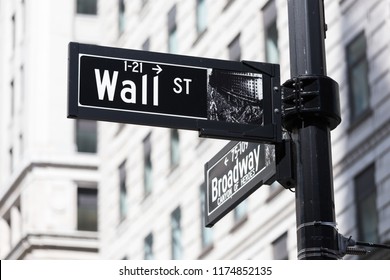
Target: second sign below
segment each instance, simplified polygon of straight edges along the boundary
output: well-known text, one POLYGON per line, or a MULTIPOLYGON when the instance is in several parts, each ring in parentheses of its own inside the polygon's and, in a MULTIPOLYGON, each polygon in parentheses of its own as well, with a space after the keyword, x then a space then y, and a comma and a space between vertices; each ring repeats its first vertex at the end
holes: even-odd
POLYGON ((234 208, 258 188, 262 185, 271 183, 274 179, 276 171, 275 160, 275 150, 274 145, 245 142, 230 142, 215 156, 205 165, 206 189, 205 193, 206 195, 206 226, 211 227, 220 219, 234 208))

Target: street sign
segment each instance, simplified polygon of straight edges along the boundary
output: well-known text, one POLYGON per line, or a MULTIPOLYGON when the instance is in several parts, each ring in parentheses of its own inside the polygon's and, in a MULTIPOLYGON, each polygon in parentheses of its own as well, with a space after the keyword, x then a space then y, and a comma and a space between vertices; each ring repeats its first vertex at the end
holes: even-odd
POLYGON ((275 157, 275 145, 233 141, 228 144, 207 163, 205 165, 206 191, 205 190, 206 200, 205 223, 207 227, 211 227, 219 220, 234 208, 263 184, 271 184, 275 179, 276 170, 275 157))
POLYGON ((239 62, 192 57, 81 44, 71 42, 69 48, 68 117, 108 121, 193 130, 199 131, 201 136, 228 139, 247 140, 273 143, 281 140, 280 111, 280 95, 279 90, 280 82, 279 65, 245 61, 239 62))

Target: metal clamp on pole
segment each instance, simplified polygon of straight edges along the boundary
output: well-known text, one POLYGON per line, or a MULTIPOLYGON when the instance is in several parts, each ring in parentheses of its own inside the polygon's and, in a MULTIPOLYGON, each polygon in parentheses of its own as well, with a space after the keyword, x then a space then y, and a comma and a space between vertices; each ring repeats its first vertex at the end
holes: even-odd
POLYGON ((310 222, 302 224, 297 227, 297 231, 305 227, 312 226, 327 226, 335 228, 337 231, 336 225, 337 227, 337 224, 333 222, 327 222, 317 221, 313 221, 315 222, 310 222))
POLYGON ((336 127, 340 124, 341 119, 338 83, 332 79, 326 76, 310 75, 304 75, 289 80, 284 83, 282 87, 282 115, 284 126, 287 130, 291 130, 295 127, 301 126, 301 123, 306 124, 313 122, 318 123, 319 119, 325 122, 332 131, 336 127))
MULTIPOLYGON (((332 240, 329 240, 329 246, 317 247, 315 246, 317 239, 322 239, 326 236, 334 236, 336 239, 338 236, 338 230, 335 223, 333 222, 314 221, 301 224, 297 227, 297 232, 302 231, 304 232, 304 235, 309 237, 309 240, 305 240, 306 246, 302 249, 298 251, 298 260, 319 257, 317 258, 326 257, 336 259, 340 259, 341 257, 338 249, 331 246, 330 247, 332 240)), ((326 240, 324 240, 324 244, 327 244, 326 240)))

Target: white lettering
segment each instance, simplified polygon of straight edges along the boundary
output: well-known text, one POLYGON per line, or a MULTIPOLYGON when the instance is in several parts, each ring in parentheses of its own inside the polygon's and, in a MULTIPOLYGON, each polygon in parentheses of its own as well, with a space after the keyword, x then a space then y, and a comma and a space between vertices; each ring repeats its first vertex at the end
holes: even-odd
POLYGON ((258 144, 257 151, 255 148, 253 152, 254 154, 256 166, 256 171, 260 170, 259 169, 259 161, 260 151, 260 147, 258 144))
POLYGON ((235 184, 239 181, 239 164, 237 159, 236 162, 236 163, 233 169, 233 180, 235 184))
POLYGON ((190 95, 189 84, 191 82, 193 81, 190 79, 183 79, 186 85, 186 92, 187 96, 189 93, 190 95))
POLYGON ((240 166, 239 164, 240 177, 243 177, 247 172, 248 167, 247 164, 247 159, 249 158, 245 157, 241 162, 240 166))
POLYGON ((113 101, 115 93, 116 83, 117 83, 118 71, 114 71, 113 74, 112 80, 110 80, 110 75, 108 70, 104 70, 103 77, 103 79, 101 78, 99 69, 94 69, 95 71, 96 87, 97 85, 98 96, 99 100, 103 100, 107 91, 108 95, 108 99, 109 101, 113 101))
MULTIPOLYGON (((98 96, 99 100, 104 100, 107 92, 108 101, 114 101, 116 86, 118 78, 118 71, 114 71, 111 78, 109 70, 104 70, 102 77, 99 69, 94 69, 95 73, 95 77, 98 96)), ((136 104, 136 97, 137 93, 136 86, 135 82, 131 80, 124 80, 122 83, 123 88, 120 93, 120 96, 123 102, 136 104)), ((141 97, 143 105, 147 105, 148 101, 148 93, 147 89, 148 81, 148 77, 146 74, 142 76, 142 86, 141 97)), ((158 76, 153 76, 153 105, 158 107, 159 103, 159 83, 158 76)), ((142 71, 142 63, 136 65, 138 70, 142 71)), ((126 62, 124 66, 128 66, 126 62)))
POLYGON ((217 199, 218 195, 218 187, 217 189, 218 182, 217 178, 213 178, 211 182, 212 190, 212 202, 213 202, 217 199))
POLYGON ((227 200, 231 197, 232 197, 233 193, 232 189, 228 189, 228 191, 222 194, 221 197, 218 198, 217 202, 218 206, 225 202, 227 200))
POLYGON ((173 91, 178 94, 182 92, 182 87, 180 83, 182 82, 181 78, 175 78, 174 80, 174 84, 177 86, 177 90, 174 86, 173 91))
POLYGON ((136 103, 136 86, 134 82, 130 80, 126 80, 122 82, 123 87, 124 87, 121 91, 120 96, 121 94, 121 99, 126 103, 136 103), (130 98, 129 98, 125 95, 128 93, 130 93, 130 98), (125 86, 129 86, 130 87, 125 87, 125 86))
POLYGON ((185 92, 188 96, 190 93, 190 84, 192 81, 192 79, 182 79, 178 77, 174 79, 174 83, 176 87, 173 88, 173 91, 178 94, 182 93, 183 90, 182 83, 184 80, 185 86, 185 92))
POLYGON ((158 84, 158 76, 155 76, 153 79, 153 104, 154 106, 158 106, 159 105, 159 101, 158 84))
POLYGON ((223 193, 226 192, 227 188, 227 177, 225 174, 222 178, 222 180, 219 180, 219 185, 218 189, 221 190, 221 188, 223 193))
POLYGON ((233 172, 234 171, 230 170, 228 172, 228 181, 227 179, 228 188, 231 188, 233 185, 233 172))
POLYGON ((142 78, 142 103, 143 105, 147 105, 147 75, 143 75, 142 78))
POLYGON ((254 163, 253 154, 251 151, 247 157, 249 157, 248 160, 248 166, 249 170, 252 170, 254 167, 254 163))
MULTIPOLYGON (((239 161, 238 157, 234 160, 235 163, 232 169, 227 170, 225 174, 220 177, 216 177, 212 179, 211 184, 212 201, 214 204, 215 200, 219 206, 221 204, 234 195, 240 188, 249 182, 255 177, 259 170, 260 158, 260 151, 261 147, 259 145, 251 151, 245 157, 240 160, 239 161)), ((236 154, 242 154, 248 147, 248 143, 243 143, 243 145, 237 145, 232 151, 236 154), (240 148, 240 151, 236 150, 240 148)))

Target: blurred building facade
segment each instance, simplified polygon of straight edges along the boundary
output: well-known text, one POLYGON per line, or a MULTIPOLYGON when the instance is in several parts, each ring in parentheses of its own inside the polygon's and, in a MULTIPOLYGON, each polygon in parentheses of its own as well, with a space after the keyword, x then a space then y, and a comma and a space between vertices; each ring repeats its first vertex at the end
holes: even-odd
MULTIPOLYGON (((91 258, 114 259, 296 259, 295 194, 276 184, 262 187, 209 230, 204 227, 204 164, 225 145, 227 141, 199 138, 196 132, 111 123, 66 120, 67 44, 71 40, 119 47, 232 60, 253 60, 280 64, 282 83, 290 77, 289 68, 287 1, 281 0, 118 0, 36 1, 30 0, 10 1, 0 0, 0 132, 0 258, 91 258)), ((339 83, 343 121, 332 133, 336 212, 339 232, 358 240, 382 243, 390 243, 390 89, 390 38, 386 32, 390 27, 390 0, 325 0, 328 30, 326 42, 328 75, 339 83)), ((364 258, 390 258, 388 251, 374 251, 364 258)))
POLYGON ((0 259, 94 259, 98 256, 97 210, 98 160, 97 153, 97 122, 73 121, 66 119, 67 89, 67 43, 73 39, 97 44, 99 33, 97 29, 98 18, 85 6, 77 6, 77 1, 66 1, 0 0, 0 49, 0 101, 1 107, 0 128, 0 259))

